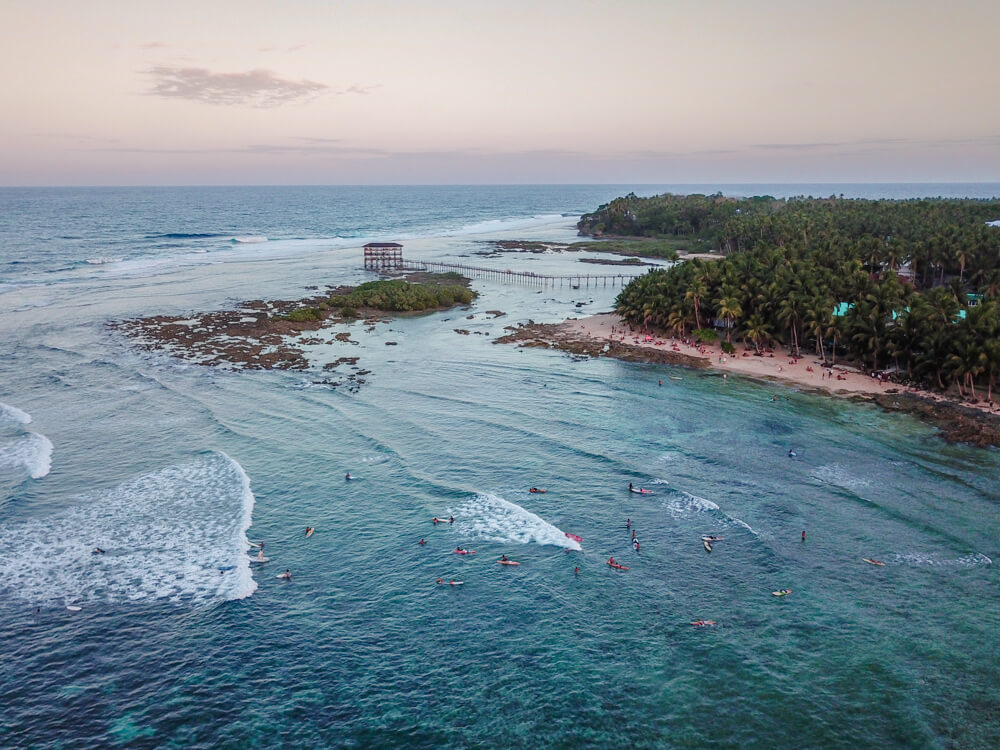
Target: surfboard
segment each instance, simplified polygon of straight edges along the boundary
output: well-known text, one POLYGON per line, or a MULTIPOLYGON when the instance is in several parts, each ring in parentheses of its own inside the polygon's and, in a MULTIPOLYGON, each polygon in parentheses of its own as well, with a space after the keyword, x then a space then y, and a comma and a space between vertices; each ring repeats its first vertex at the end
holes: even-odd
POLYGON ((81 611, 82 608, 80 606, 72 605, 67 605, 66 608, 67 610, 76 612, 77 611, 81 611))
POLYGON ((786 596, 791 593, 791 590, 780 590, 778 591, 774 591, 773 590, 772 595, 778 597, 782 597, 786 596))
POLYGON ((710 542, 708 541, 704 541, 703 539, 703 545, 706 551, 710 553, 712 552, 712 547, 710 542))
POLYGON ((564 532, 566 537, 573 540, 577 542, 582 542, 582 537, 579 536, 568 532, 564 532))
POLYGON ((453 552, 456 554, 465 555, 472 554, 476 554, 476 551, 472 550, 454 550, 453 552))
POLYGON ((866 562, 878 566, 884 566, 884 562, 871 558, 861 558, 866 562))
POLYGON ((285 579, 290 580, 290 576, 284 574, 280 574, 275 577, 278 579, 285 579))
POLYGON ((256 564, 262 564, 270 561, 269 557, 260 558, 254 557, 250 557, 249 560, 251 565, 256 564))
POLYGON ((611 562, 607 563, 610 567, 620 570, 625 570, 625 571, 629 570, 629 567, 615 563, 609 563, 611 562))
POLYGON ((227 571, 235 569, 236 565, 230 565, 228 566, 218 566, 219 571, 227 571))
POLYGON ((630 488, 630 491, 636 494, 652 494, 654 493, 650 490, 642 489, 630 488))
POLYGON ((722 537, 710 536, 702 536, 701 539, 704 542, 713 542, 722 541, 723 539, 722 537))
POLYGON ((497 563, 502 565, 513 566, 519 566, 520 562, 513 561, 507 560, 498 560, 497 563))
POLYGON ((251 541, 248 540, 248 544, 253 547, 255 548, 259 548, 260 546, 260 544, 259 543, 255 543, 251 541))
POLYGON ((311 536, 312 536, 315 531, 315 528, 310 528, 306 533, 305 535, 307 538, 311 536))

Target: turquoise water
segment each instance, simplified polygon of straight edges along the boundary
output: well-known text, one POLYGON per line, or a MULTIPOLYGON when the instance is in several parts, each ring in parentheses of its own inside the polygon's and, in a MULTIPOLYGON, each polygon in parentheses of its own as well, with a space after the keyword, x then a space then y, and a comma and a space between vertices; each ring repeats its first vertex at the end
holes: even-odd
MULTIPOLYGON (((21 195, 21 230, 6 226, 7 259, 16 260, 0 295, 0 573, 0 745, 15 747, 469 747, 585 746, 590 747, 994 747, 1000 739, 1000 600, 995 563, 1000 547, 998 453, 943 443, 929 426, 902 415, 709 373, 493 345, 505 326, 606 311, 617 289, 512 287, 476 280, 481 296, 472 309, 352 326, 350 343, 321 344, 315 357, 359 356, 366 383, 354 392, 317 383, 326 373, 224 372, 137 351, 104 324, 131 315, 206 310, 257 297, 303 296, 303 286, 364 280, 356 243, 334 239, 368 232, 319 215, 307 232, 299 208, 280 226, 285 191, 274 190, 255 223, 231 218, 241 191, 227 192, 212 221, 185 228, 177 247, 159 248, 141 236, 174 233, 196 197, 179 190, 177 204, 139 190, 104 198, 73 192, 92 222, 114 235, 116 210, 132 217, 111 253, 89 238, 48 243, 80 217, 21 195), (269 564, 250 567, 246 539, 264 542, 269 564), (724 537, 708 554, 699 539, 708 534, 724 537), (653 489, 651 496, 630 494, 629 481, 653 489), (614 571, 604 563, 612 554, 631 570, 614 571), (508 568, 495 563, 502 553, 523 564, 508 568), (261 236, 268 242, 233 243, 231 238, 261 236), (642 543, 634 552, 627 517, 642 543)), ((406 255, 548 271, 579 270, 577 254, 480 258, 483 238, 573 239, 572 215, 616 194, 615 188, 550 188, 519 198, 514 188, 463 192, 474 220, 463 227, 452 208, 434 210, 440 195, 407 188, 407 211, 364 219, 406 235, 406 255)), ((393 200, 366 190, 353 209, 393 200)), ((351 216, 349 190, 331 211, 351 216)))

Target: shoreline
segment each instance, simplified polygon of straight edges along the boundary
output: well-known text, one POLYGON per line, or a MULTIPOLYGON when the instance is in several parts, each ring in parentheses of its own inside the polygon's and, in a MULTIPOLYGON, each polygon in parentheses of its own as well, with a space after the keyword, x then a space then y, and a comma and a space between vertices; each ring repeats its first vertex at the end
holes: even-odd
POLYGON ((1000 405, 987 402, 965 403, 939 394, 886 382, 882 383, 852 367, 838 364, 830 370, 822 367, 814 353, 805 353, 797 360, 777 351, 760 356, 738 351, 733 355, 723 354, 720 341, 710 344, 685 343, 675 338, 630 332, 627 325, 615 313, 601 313, 586 318, 570 319, 554 324, 529 323, 511 331, 508 335, 495 339, 494 343, 515 343, 521 346, 553 348, 577 355, 595 357, 605 356, 627 361, 678 365, 696 369, 709 368, 723 373, 723 378, 730 374, 743 376, 759 381, 796 385, 816 394, 873 402, 888 411, 903 411, 933 423, 947 442, 970 443, 979 446, 1000 446, 1000 405))

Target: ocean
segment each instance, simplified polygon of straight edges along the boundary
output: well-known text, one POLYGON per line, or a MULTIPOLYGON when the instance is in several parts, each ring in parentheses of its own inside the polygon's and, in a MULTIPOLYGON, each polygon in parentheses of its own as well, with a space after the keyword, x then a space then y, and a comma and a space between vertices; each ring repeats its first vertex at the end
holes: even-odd
POLYGON ((1 747, 428 747, 863 747, 992 748, 1000 744, 1000 578, 1000 453, 943 442, 932 427, 903 414, 734 377, 491 343, 521 321, 551 322, 609 310, 620 287, 509 285, 477 278, 472 308, 338 326, 350 338, 309 344, 310 371, 248 371, 209 367, 139 348, 108 324, 138 316, 198 314, 248 300, 305 298, 308 287, 357 283, 374 278, 361 267, 365 241, 401 241, 405 257, 541 273, 601 273, 602 266, 579 264, 585 253, 486 253, 499 238, 572 242, 578 215, 629 191, 878 197, 997 197, 1000 185, 818 185, 802 185, 0 189, 0 740, 1 747), (355 386, 337 385, 320 363, 357 356, 355 386), (250 565, 261 541, 268 563, 250 565), (700 536, 722 536, 707 553, 700 536), (502 553, 521 566, 496 565, 502 553), (654 492, 633 495, 630 482, 654 492))

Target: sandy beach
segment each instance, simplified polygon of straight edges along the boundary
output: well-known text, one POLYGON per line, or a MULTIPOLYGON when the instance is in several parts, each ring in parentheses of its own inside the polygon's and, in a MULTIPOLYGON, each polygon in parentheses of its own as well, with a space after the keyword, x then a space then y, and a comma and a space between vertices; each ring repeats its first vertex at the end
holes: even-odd
POLYGON ((579 354, 674 364, 697 368, 712 368, 722 372, 725 379, 730 374, 798 386, 808 390, 837 397, 871 400, 888 409, 898 409, 912 412, 937 424, 949 440, 987 445, 1000 445, 1000 405, 988 401, 968 402, 942 394, 900 385, 889 381, 881 382, 848 364, 838 364, 832 368, 823 368, 816 353, 804 350, 797 360, 782 351, 769 351, 760 356, 738 344, 735 355, 726 355, 721 348, 721 342, 710 344, 686 343, 681 339, 631 331, 626 323, 615 313, 603 313, 580 319, 569 319, 557 324, 533 324, 524 326, 508 336, 498 339, 497 343, 519 343, 523 346, 551 346, 579 354))

